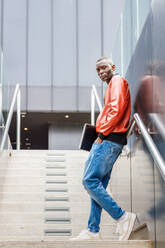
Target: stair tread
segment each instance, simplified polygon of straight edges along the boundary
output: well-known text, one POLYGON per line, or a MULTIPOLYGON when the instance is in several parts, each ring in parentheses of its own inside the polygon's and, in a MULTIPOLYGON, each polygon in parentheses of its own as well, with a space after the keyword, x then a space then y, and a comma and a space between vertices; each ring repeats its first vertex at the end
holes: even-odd
POLYGON ((30 241, 27 240, 23 241, 0 241, 0 245, 3 245, 3 247, 27 247, 33 247, 37 246, 39 248, 45 247, 45 248, 49 246, 50 247, 56 247, 57 244, 59 248, 60 247, 66 248, 77 247, 89 247, 87 248, 93 247, 97 247, 101 248, 106 247, 110 247, 113 246, 113 248, 129 248, 127 247, 134 248, 152 248, 152 241, 150 240, 129 240, 125 241, 109 240, 88 241, 77 241, 63 240, 45 241, 46 240, 38 241, 30 241))
MULTIPOLYGON (((1 218, 0 225, 2 230, 0 236, 0 247, 8 248, 17 247, 45 248, 49 247, 68 248, 95 248, 96 246, 100 248, 108 247, 119 248, 152 248, 152 240, 139 240, 117 241, 117 235, 113 235, 116 226, 113 220, 106 215, 102 217, 101 228, 101 233, 104 240, 98 241, 79 241, 73 242, 69 241, 71 236, 50 236, 44 235, 44 231, 62 230, 67 231, 71 231, 72 235, 77 235, 84 227, 87 221, 89 208, 89 198, 81 183, 84 167, 84 163, 88 156, 88 152, 76 150, 72 152, 68 150, 64 151, 49 151, 45 150, 31 151, 23 150, 19 151, 13 151, 13 155, 9 158, 2 157, 2 166, 0 170, 0 189, 2 198, 0 203, 1 213, 1 218), (71 218, 71 223, 45 223, 45 218, 71 218), (45 202, 46 197, 69 197, 69 202, 45 202), (63 212, 43 211, 47 208, 69 207, 69 212, 63 212), (67 193, 47 193, 44 189, 53 189, 67 188, 67 193), (67 184, 45 184, 46 181, 67 181, 67 184), (52 166, 59 167, 66 167, 59 171, 59 169, 47 169, 52 166), (47 173, 51 173, 55 176, 48 176, 47 173), (15 215, 19 214, 18 219, 15 215), (66 176, 62 175, 67 172, 66 176)), ((114 168, 111 184, 111 189, 114 196, 118 201, 118 187, 115 193, 116 185, 124 190, 119 193, 129 192, 127 185, 126 177, 119 176, 116 168, 114 168)), ((125 200, 125 195, 120 195, 120 202, 124 207, 126 203, 123 203, 123 197, 125 200)), ((124 158, 121 158, 123 163, 124 158)), ((121 167, 125 170, 126 167, 121 167)), ((127 210, 130 208, 127 205, 127 210)), ((138 240, 138 237, 133 238, 138 240)), ((148 236, 143 239, 148 239, 148 236)))

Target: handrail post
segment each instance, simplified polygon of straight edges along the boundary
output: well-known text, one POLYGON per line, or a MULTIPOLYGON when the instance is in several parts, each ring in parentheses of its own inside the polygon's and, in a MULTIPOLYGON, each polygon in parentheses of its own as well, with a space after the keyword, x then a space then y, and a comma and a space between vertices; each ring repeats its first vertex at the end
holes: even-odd
MULTIPOLYGON (((7 135, 8 135, 8 133, 11 121, 13 112, 14 110, 14 106, 18 92, 19 88, 19 84, 17 84, 15 89, 14 94, 11 105, 8 116, 4 132, 0 148, 1 153, 3 150, 7 135)), ((21 121, 19 119, 18 122, 19 126, 20 126, 19 122, 21 121)), ((20 141, 18 142, 18 146, 19 148, 20 141)), ((20 97, 17 99, 19 99, 18 102, 20 101, 20 97)), ((20 109, 20 104, 19 107, 20 109)), ((20 110, 19 111, 20 113, 20 110)), ((18 135, 19 137, 19 134, 18 135)))
POLYGON ((91 125, 95 125, 95 96, 92 88, 91 93, 91 125))
POLYGON ((98 95, 95 85, 92 85, 91 94, 91 124, 94 125, 95 125, 95 97, 97 102, 97 103, 99 107, 100 112, 102 111, 102 107, 101 102, 98 95))
POLYGON ((128 140, 129 136, 131 136, 133 130, 136 124, 136 122, 134 118, 133 121, 132 121, 129 129, 127 134, 127 138, 128 140))
POLYGON ((21 115, 20 109, 21 107, 21 99, 20 88, 18 89, 17 100, 17 150, 20 150, 20 143, 21 129, 21 119, 20 121, 21 115))
POLYGON ((95 85, 92 85, 92 89, 96 98, 100 112, 102 111, 102 105, 97 92, 95 85))

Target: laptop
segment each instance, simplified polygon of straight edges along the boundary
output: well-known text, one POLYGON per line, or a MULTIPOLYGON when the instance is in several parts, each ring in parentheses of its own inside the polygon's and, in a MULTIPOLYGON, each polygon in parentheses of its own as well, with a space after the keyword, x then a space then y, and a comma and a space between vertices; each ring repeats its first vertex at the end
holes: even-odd
POLYGON ((91 148, 94 142, 97 138, 98 137, 98 133, 96 131, 96 127, 93 125, 85 123, 83 129, 80 141, 79 148, 80 149, 88 151, 90 151, 91 148))

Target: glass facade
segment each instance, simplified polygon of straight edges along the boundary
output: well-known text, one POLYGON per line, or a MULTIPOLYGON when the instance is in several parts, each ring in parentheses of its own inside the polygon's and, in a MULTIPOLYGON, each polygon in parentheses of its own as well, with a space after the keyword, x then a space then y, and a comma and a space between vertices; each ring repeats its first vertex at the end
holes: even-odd
MULTIPOLYGON (((154 142, 165 163, 165 153, 164 149, 165 141, 165 102, 164 98, 165 90, 164 84, 165 78, 165 58, 164 37, 165 33, 164 24, 164 16, 165 4, 163 0, 143 1, 140 0, 134 1, 127 0, 125 4, 117 37, 113 51, 113 58, 117 67, 119 66, 130 85, 132 102, 132 114, 136 112, 140 115, 154 142), (119 48, 117 51, 117 45, 119 48)), ((161 174, 150 153, 138 129, 136 128, 129 141, 129 145, 132 152, 130 160, 131 190, 131 211, 138 213, 139 220, 146 223, 149 231, 149 238, 153 240, 156 248, 163 248, 165 245, 164 231, 165 211, 165 184, 161 174)))
POLYGON ((112 52, 112 56, 115 64, 117 68, 119 68, 118 72, 124 76, 125 76, 127 72, 132 56, 134 52, 145 23, 146 20, 150 12, 151 8, 151 0, 144 1, 140 0, 130 1, 132 0, 128 0, 124 2, 126 3, 125 4, 121 17, 121 21, 119 26, 118 31, 114 45, 113 51, 112 52))

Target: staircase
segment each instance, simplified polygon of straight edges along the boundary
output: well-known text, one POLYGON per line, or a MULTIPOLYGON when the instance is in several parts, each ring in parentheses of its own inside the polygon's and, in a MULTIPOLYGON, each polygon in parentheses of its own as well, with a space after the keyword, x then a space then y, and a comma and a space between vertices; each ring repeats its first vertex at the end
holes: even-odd
MULTIPOLYGON (((27 151, 22 150, 20 151, 13 151, 11 158, 4 154, 0 158, 0 247, 28 247, 47 248, 51 247, 56 248, 66 248, 77 247, 86 248, 84 247, 92 248, 97 247, 102 248, 106 247, 117 248, 153 248, 151 240, 134 240, 136 237, 136 233, 131 234, 131 240, 125 241, 118 241, 118 237, 115 233, 116 225, 110 216, 104 211, 102 216, 101 229, 102 241, 90 241, 72 242, 68 240, 72 236, 76 236, 82 229, 86 228, 89 212, 89 198, 81 183, 84 165, 84 163, 88 156, 88 152, 78 151, 39 151, 35 150, 27 151)), ((110 188, 115 199, 119 200, 117 173, 118 168, 116 165, 113 172, 110 188)), ((130 205, 125 196, 120 198, 121 206, 130 211, 130 205)), ((121 157, 117 163, 126 163, 126 158, 121 157)), ((127 187, 127 196, 129 199, 129 187, 125 185, 121 187, 127 187)))

